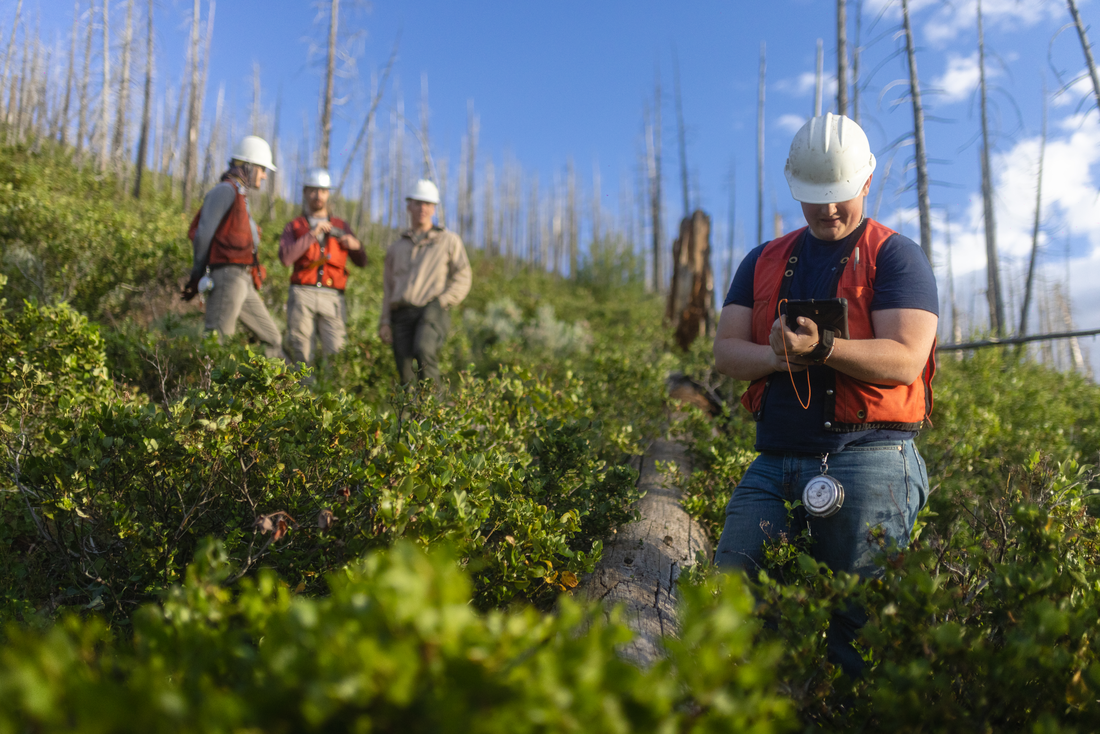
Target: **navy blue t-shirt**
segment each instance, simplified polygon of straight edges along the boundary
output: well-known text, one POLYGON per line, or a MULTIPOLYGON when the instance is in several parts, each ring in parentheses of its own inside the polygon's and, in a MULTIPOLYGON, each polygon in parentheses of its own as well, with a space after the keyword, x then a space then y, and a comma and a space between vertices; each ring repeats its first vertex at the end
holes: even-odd
MULTIPOLYGON (((817 454, 841 451, 844 447, 880 440, 895 440, 914 437, 915 432, 881 430, 847 433, 834 433, 824 429, 827 366, 812 366, 806 371, 793 374, 798 397, 789 375, 775 373, 768 391, 762 419, 757 424, 756 450, 761 451, 802 452, 817 454), (807 392, 810 396, 809 409, 804 409, 798 400, 806 401, 807 392), (806 381, 807 371, 810 378, 809 390, 806 381)), ((938 292, 933 270, 919 245, 903 235, 893 234, 883 245, 878 254, 871 311, 901 308, 924 310, 938 315, 938 292)), ((845 250, 845 241, 830 242, 817 239, 807 229, 804 243, 788 294, 789 300, 835 298, 831 288, 845 250)), ((766 243, 752 250, 740 264, 723 304, 754 307, 753 284, 756 263, 766 243)))

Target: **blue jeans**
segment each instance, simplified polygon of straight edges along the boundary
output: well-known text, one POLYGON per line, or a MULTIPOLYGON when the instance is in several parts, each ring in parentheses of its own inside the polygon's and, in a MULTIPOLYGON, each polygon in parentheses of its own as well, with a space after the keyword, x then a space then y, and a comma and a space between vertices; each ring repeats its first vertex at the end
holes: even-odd
MULTIPOLYGON (((715 564, 726 569, 742 569, 754 576, 763 564, 763 544, 782 535, 792 540, 808 527, 812 540, 809 554, 835 571, 846 571, 866 578, 882 574, 873 559, 883 551, 876 535, 880 529, 888 546, 894 542, 899 548, 907 546, 916 517, 928 498, 927 469, 912 440, 875 442, 847 448, 828 457, 828 474, 838 480, 845 489, 844 506, 829 518, 810 517, 800 505, 789 519, 784 501, 800 501, 804 485, 820 472, 821 456, 792 453, 759 455, 749 468, 727 504, 725 525, 715 553, 715 564)), ((829 659, 854 678, 862 671, 862 661, 851 644, 867 616, 860 608, 852 607, 832 617, 828 637, 829 659)))

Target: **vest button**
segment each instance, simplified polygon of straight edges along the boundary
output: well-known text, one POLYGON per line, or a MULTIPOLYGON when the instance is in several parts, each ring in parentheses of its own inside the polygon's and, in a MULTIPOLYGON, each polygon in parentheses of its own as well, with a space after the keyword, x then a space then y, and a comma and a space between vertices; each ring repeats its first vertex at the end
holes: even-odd
POLYGON ((832 427, 832 423, 830 421, 826 421, 823 426, 827 429, 831 428, 832 427))
POLYGON ((835 391, 832 389, 827 389, 826 392, 827 395, 834 395, 835 391))
POLYGON ((857 417, 861 419, 865 418, 867 413, 863 410, 859 410, 858 412, 857 410, 857 417))

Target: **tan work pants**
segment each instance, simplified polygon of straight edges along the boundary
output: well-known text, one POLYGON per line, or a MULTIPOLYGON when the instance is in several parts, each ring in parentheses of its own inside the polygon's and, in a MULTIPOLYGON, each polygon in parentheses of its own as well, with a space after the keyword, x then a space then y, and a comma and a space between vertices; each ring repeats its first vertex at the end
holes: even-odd
POLYGON ((288 346, 292 359, 307 364, 312 364, 315 336, 320 336, 322 353, 327 357, 338 352, 343 348, 346 338, 346 304, 343 292, 328 288, 312 286, 292 285, 289 290, 287 309, 288 346))
POLYGON ((238 320, 263 344, 265 355, 270 358, 286 358, 281 346, 281 335, 253 283, 249 266, 239 265, 227 265, 211 269, 210 273, 215 285, 207 299, 205 314, 205 329, 229 336, 235 333, 238 320))

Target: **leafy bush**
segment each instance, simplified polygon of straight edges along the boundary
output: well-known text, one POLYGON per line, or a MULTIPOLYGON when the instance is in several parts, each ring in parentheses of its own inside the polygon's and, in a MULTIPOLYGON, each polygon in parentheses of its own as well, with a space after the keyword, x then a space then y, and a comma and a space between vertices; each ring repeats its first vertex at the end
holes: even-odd
POLYGON ((203 545, 181 584, 171 589, 162 605, 146 606, 135 616, 133 643, 115 637, 101 621, 72 618, 44 633, 12 626, 0 654, 0 731, 340 731, 524 732, 743 731, 764 734, 794 730, 791 704, 777 693, 773 664, 779 652, 773 644, 754 644, 758 628, 750 616, 751 602, 735 579, 688 592, 682 637, 669 643, 669 657, 644 672, 620 660, 614 652, 631 634, 616 618, 609 622, 564 597, 554 616, 523 609, 479 615, 470 605, 471 584, 446 554, 423 555, 407 543, 357 562, 329 578, 329 594, 320 598, 297 596, 270 571, 244 582, 237 596, 224 589, 235 568, 218 544, 203 545))
POLYGON ((308 587, 364 552, 407 536, 427 546, 446 539, 462 551, 477 579, 480 604, 503 604, 517 595, 548 603, 558 590, 576 585, 576 576, 589 571, 600 550, 599 537, 630 517, 625 507, 637 497, 631 468, 606 465, 596 454, 598 428, 585 404, 583 386, 577 381, 554 388, 519 370, 485 381, 467 380, 444 402, 429 394, 400 398, 393 411, 374 414, 343 393, 315 396, 294 373, 259 357, 236 363, 231 357, 211 371, 209 386, 193 389, 165 408, 142 402, 103 402, 78 410, 59 410, 40 443, 19 434, 26 445, 17 468, 22 512, 10 496, 4 508, 20 520, 8 529, 16 550, 2 571, 9 592, 34 604, 106 606, 123 620, 135 605, 180 578, 184 564, 204 536, 222 538, 240 576, 258 564, 268 564, 308 587))

